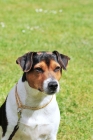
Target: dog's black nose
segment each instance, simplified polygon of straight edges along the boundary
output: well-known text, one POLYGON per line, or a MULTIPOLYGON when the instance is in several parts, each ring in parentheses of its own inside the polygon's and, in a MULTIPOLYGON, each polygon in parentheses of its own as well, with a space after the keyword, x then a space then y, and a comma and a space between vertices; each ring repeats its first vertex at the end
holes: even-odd
POLYGON ((48 84, 48 88, 53 91, 55 91, 57 89, 58 85, 59 84, 55 81, 50 82, 48 84))

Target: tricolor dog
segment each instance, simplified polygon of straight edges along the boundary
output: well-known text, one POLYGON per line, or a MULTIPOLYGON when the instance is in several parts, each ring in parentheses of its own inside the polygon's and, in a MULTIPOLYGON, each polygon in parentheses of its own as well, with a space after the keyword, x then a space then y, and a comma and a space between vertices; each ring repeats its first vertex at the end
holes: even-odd
POLYGON ((56 93, 59 92, 59 81, 61 77, 62 73, 62 69, 66 69, 68 62, 71 59, 67 56, 62 54, 56 51, 52 51, 54 52, 30 52, 20 57, 16 60, 16 63, 19 64, 23 71, 23 75, 9 93, 4 103, 0 108, 0 124, 1 128, 0 131, 1 135, 0 136, 0 140, 56 140, 57 134, 58 129, 60 121, 60 114, 58 106, 56 99, 56 93))

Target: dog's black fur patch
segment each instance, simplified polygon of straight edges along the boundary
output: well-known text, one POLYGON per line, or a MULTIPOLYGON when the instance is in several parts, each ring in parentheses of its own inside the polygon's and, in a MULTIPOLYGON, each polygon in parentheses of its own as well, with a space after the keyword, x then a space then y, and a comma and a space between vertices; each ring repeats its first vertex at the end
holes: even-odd
MULTIPOLYGON (((8 120, 7 122, 6 109, 6 100, 8 99, 6 99, 2 106, 0 108, 0 125, 2 128, 3 132, 2 137, 4 137, 7 130, 8 120)), ((17 124, 14 128, 14 129, 8 140, 12 140, 13 137, 18 129, 18 128, 17 124)))
POLYGON ((24 71, 22 78, 22 82, 25 82, 26 80, 26 73, 24 71))
POLYGON ((4 136, 7 130, 7 126, 8 124, 6 114, 6 100, 4 103, 0 108, 0 126, 1 126, 3 131, 3 135, 1 136, 4 136))

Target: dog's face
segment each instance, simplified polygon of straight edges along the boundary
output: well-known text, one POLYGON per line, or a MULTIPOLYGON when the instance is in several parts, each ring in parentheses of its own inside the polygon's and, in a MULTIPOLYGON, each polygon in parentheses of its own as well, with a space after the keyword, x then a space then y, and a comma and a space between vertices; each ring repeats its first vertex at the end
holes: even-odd
POLYGON ((19 64, 24 72, 23 77, 23 81, 27 81, 29 85, 29 86, 42 92, 44 92, 51 95, 59 91, 59 83, 58 81, 60 80, 62 73, 62 69, 66 69, 66 67, 68 63, 69 57, 62 54, 60 54, 56 51, 55 51, 51 53, 49 52, 30 52, 26 54, 21 57, 18 58, 16 62, 19 64))

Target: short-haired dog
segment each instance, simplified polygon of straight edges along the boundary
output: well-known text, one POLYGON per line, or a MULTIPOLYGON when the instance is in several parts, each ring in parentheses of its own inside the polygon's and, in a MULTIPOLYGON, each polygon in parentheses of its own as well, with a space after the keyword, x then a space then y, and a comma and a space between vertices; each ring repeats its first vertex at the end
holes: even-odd
POLYGON ((52 51, 54 52, 29 52, 22 56, 17 59, 16 62, 20 66, 23 71, 23 74, 16 84, 11 90, 2 106, 0 108, 0 125, 2 129, 1 135, 0 138, 2 140, 56 140, 57 138, 57 134, 60 121, 60 113, 58 105, 56 99, 56 95, 59 91, 59 81, 61 77, 62 73, 62 69, 65 70, 70 59, 68 56, 61 54, 57 51, 52 51))

